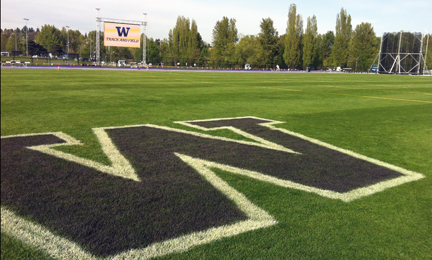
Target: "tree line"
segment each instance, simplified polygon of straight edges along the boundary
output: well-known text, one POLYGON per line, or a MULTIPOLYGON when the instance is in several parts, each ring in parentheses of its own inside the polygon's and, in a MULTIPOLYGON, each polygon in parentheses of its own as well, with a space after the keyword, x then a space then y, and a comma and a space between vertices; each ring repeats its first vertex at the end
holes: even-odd
MULTIPOLYGON (((379 53, 380 37, 377 37, 371 24, 364 22, 353 28, 351 23, 352 19, 345 9, 341 8, 336 17, 335 31, 329 31, 324 34, 318 34, 318 22, 316 16, 308 17, 305 23, 301 14, 297 13, 296 4, 291 4, 288 13, 287 27, 285 33, 280 35, 274 27, 274 21, 270 18, 263 18, 260 23, 259 33, 255 35, 243 35, 238 32, 235 18, 224 17, 216 23, 213 29, 211 43, 204 42, 198 30, 198 26, 195 20, 179 16, 173 29, 169 31, 167 38, 163 39, 146 38, 146 55, 147 63, 171 65, 240 68, 249 63, 256 68, 275 69, 278 64, 280 68, 303 69, 309 67, 313 69, 323 69, 336 67, 351 68, 356 71, 367 71, 379 53)), ((40 30, 31 28, 27 31, 29 43, 29 55, 43 55, 47 53, 52 53, 56 56, 66 53, 69 42, 69 53, 73 53, 80 57, 91 60, 95 59, 96 41, 96 31, 92 31, 83 35, 77 30, 71 30, 64 27, 59 29, 52 25, 43 25, 40 30)), ((141 61, 143 56, 143 48, 135 48, 105 47, 101 43, 100 50, 101 59, 107 61, 115 61, 121 59, 141 61)), ((21 31, 18 27, 14 30, 2 30, 1 43, 1 49, 11 52, 18 50, 25 54, 25 32, 28 28, 24 27, 21 31)), ((103 32, 100 36, 103 44, 103 32)))

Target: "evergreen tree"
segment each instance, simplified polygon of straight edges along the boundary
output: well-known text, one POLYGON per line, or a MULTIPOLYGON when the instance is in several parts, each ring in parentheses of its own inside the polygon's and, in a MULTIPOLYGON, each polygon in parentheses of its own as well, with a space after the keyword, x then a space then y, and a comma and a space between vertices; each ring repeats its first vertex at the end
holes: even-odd
POLYGON ((346 10, 342 8, 340 12, 337 16, 336 27, 336 32, 334 45, 332 49, 332 61, 334 66, 346 67, 347 66, 349 51, 349 46, 351 38, 352 30, 351 19, 351 15, 348 15, 346 10))
POLYGON ((332 66, 333 63, 331 59, 332 49, 334 44, 335 38, 333 31, 329 31, 324 35, 322 36, 322 40, 319 47, 319 53, 320 58, 322 61, 322 65, 324 69, 328 67, 332 66))
POLYGON ((286 65, 292 68, 296 68, 301 69, 302 65, 302 55, 301 42, 303 34, 303 21, 301 15, 297 15, 296 10, 296 5, 291 3, 290 8, 288 15, 288 23, 285 41, 285 45, 284 58, 286 65))
POLYGON ((258 36, 258 41, 260 45, 261 49, 261 59, 264 64, 273 66, 276 62, 279 48, 278 44, 279 42, 278 32, 274 27, 273 21, 271 18, 262 19, 260 26, 261 30, 258 36))
POLYGON ((33 41, 29 41, 28 44, 29 55, 34 56, 32 55, 45 56, 47 55, 47 50, 42 46, 38 44, 33 41))
POLYGON ((349 54, 348 66, 352 68, 357 71, 365 71, 369 69, 371 65, 377 54, 378 48, 376 37, 375 33, 371 24, 369 23, 362 23, 359 25, 357 25, 350 43, 349 54))
MULTIPOLYGON (((148 63, 152 63, 154 65, 158 64, 161 60, 159 49, 158 47, 159 39, 154 40, 153 38, 148 38, 146 44, 146 52, 147 50, 146 56, 148 63)), ((135 58, 135 60, 142 60, 142 49, 140 53, 141 54, 140 58, 135 58)))

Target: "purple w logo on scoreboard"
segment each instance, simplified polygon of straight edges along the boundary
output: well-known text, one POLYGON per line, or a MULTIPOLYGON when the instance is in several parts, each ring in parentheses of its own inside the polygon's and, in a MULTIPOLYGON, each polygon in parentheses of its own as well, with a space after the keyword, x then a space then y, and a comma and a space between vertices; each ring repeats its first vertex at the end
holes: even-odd
POLYGON ((127 37, 130 29, 130 27, 116 27, 118 34, 119 37, 127 37))

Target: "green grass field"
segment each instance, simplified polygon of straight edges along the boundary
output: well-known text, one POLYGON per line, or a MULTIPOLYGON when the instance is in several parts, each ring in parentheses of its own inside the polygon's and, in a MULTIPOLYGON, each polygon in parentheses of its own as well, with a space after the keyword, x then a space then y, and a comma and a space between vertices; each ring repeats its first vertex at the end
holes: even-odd
MULTIPOLYGON (((349 202, 322 197, 316 194, 282 187, 217 169, 217 175, 255 204, 277 220, 277 224, 193 247, 185 252, 168 254, 160 259, 432 259, 432 77, 360 74, 290 73, 229 73, 158 71, 55 70, 51 69, 1 69, 1 136, 36 133, 63 132, 81 141, 85 145, 56 148, 62 151, 105 164, 110 164, 91 128, 146 124, 152 124, 198 132, 204 132, 173 122, 190 120, 252 116, 285 122, 277 126, 374 159, 422 174, 425 178, 398 186, 349 202)), ((2 222, 1 259, 50 259, 49 254, 33 245, 25 244, 13 235, 4 233, 2 222)), ((246 138, 228 130, 216 130, 206 134, 242 140, 246 138)), ((3 197, 10 189, 4 184, 2 171, 2 208, 15 209, 3 203, 3 197)), ((30 221, 36 221, 28 216, 24 217, 30 221)))

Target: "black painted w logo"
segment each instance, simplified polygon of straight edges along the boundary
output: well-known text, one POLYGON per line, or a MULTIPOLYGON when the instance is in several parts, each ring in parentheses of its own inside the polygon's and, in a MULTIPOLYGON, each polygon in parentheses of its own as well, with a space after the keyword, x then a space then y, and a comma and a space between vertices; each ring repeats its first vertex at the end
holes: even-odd
POLYGON ((82 145, 80 141, 62 132, 55 132, 1 137, 1 218, 2 232, 15 236, 60 258, 95 259, 94 256, 121 259, 157 257, 176 252, 182 252, 194 246, 277 224, 277 220, 219 177, 215 169, 283 187, 317 194, 324 197, 348 202, 412 181, 424 178, 422 174, 403 169, 276 126, 282 122, 256 117, 241 117, 175 122, 202 131, 198 132, 148 124, 118 127, 93 128, 94 132, 104 153, 111 163, 107 165, 58 150, 54 147, 82 145), (239 140, 205 134, 200 132, 227 129, 248 140, 239 140))
POLYGON ((118 34, 119 37, 127 37, 130 29, 129 27, 116 27, 118 34))

